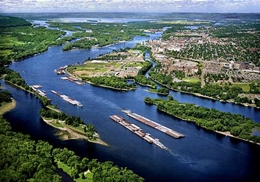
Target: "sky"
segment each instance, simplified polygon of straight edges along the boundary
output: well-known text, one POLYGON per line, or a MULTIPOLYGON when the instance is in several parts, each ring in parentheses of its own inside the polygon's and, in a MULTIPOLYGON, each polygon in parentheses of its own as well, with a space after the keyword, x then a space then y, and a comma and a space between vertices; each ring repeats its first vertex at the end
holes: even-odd
POLYGON ((260 13, 260 0, 0 0, 0 13, 21 12, 162 12, 189 12, 220 13, 260 13))

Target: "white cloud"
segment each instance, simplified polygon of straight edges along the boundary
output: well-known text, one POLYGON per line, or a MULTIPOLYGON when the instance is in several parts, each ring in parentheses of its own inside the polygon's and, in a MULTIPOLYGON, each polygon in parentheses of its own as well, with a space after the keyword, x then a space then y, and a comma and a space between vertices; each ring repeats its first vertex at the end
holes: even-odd
POLYGON ((160 12, 169 11, 178 12, 219 12, 234 12, 239 10, 241 12, 249 12, 253 10, 260 13, 260 0, 0 0, 0 12, 46 12, 55 11, 60 12, 73 11, 77 12, 96 11, 125 11, 132 12, 141 11, 139 12, 147 11, 154 12, 152 11, 160 12))

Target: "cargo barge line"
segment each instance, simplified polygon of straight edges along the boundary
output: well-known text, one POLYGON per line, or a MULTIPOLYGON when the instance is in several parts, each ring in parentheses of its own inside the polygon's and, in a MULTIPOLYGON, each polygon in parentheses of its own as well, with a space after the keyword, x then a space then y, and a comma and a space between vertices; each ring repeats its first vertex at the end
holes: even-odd
POLYGON ((124 127, 140 137, 149 143, 154 144, 163 149, 167 150, 167 147, 164 146, 159 140, 159 139, 153 137, 149 134, 142 131, 141 128, 133 124, 126 120, 122 117, 118 115, 111 115, 110 118, 114 121, 118 123, 124 127))
POLYGON ((65 101, 73 105, 76 105, 80 107, 84 107, 83 106, 80 102, 69 97, 67 95, 61 94, 60 93, 53 90, 51 90, 52 93, 60 97, 65 101))
POLYGON ((160 124, 149 119, 135 113, 133 113, 129 110, 121 110, 125 113, 130 117, 134 118, 136 120, 145 124, 162 132, 172 137, 176 138, 180 138, 186 136, 182 134, 175 131, 160 124))

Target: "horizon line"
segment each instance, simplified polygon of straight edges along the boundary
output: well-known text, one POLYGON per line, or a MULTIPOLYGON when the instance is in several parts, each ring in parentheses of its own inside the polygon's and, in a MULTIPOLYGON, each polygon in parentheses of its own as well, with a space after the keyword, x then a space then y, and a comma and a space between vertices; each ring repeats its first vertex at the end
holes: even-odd
POLYGON ((88 12, 81 11, 75 12, 77 11, 68 12, 56 11, 58 12, 49 11, 51 12, 45 11, 41 11, 43 12, 0 12, 0 14, 7 14, 12 13, 16 14, 21 13, 37 14, 44 13, 127 13, 144 14, 149 14, 153 13, 158 14, 168 14, 175 13, 182 14, 180 13, 187 14, 260 14, 260 12, 151 12, 139 12, 123 11, 125 12, 119 11, 86 11, 88 12))

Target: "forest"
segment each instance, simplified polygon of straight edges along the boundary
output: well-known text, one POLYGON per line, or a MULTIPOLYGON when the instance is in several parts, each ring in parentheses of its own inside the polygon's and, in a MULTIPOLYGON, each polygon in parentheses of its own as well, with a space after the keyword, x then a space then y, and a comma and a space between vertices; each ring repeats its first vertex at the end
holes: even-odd
POLYGON ((199 126, 207 129, 212 131, 229 132, 234 136, 257 143, 260 143, 260 137, 258 136, 252 135, 253 129, 260 129, 260 124, 257 123, 250 119, 238 114, 232 114, 228 112, 222 112, 215 109, 214 108, 210 109, 201 106, 197 106, 194 104, 180 103, 171 96, 169 96, 167 100, 162 99, 158 98, 159 99, 154 99, 147 97, 145 98, 144 102, 151 105, 156 105, 157 109, 163 112, 165 112, 180 119, 195 122, 199 126))
POLYGON ((12 60, 16 61, 44 52, 48 49, 48 47, 52 45, 57 45, 61 43, 56 40, 60 37, 66 33, 62 31, 47 29, 43 27, 34 28, 30 23, 23 19, 14 17, 8 17, 0 16, 0 66, 2 66, 10 64, 12 60))
POLYGON ((102 86, 114 89, 123 90, 133 90, 137 88, 135 84, 136 83, 127 83, 127 79, 126 78, 122 78, 114 76, 109 77, 107 76, 100 76, 98 77, 86 77, 82 79, 85 81, 89 81, 93 84, 95 85, 102 86))
POLYGON ((146 36, 142 31, 137 28, 133 27, 129 24, 115 23, 66 23, 50 22, 51 27, 57 27, 63 30, 67 30, 74 31, 73 36, 72 34, 71 39, 76 39, 76 41, 69 43, 65 44, 63 48, 63 51, 67 51, 73 49, 88 49, 95 45, 96 45, 100 47, 116 43, 117 42, 130 40, 134 38, 134 36, 140 35, 145 36, 146 36))
POLYGON ((131 170, 114 165, 111 161, 104 162, 100 162, 96 159, 90 159, 86 157, 81 158, 72 151, 65 148, 56 148, 48 143, 40 140, 36 141, 31 139, 30 136, 20 133, 12 131, 10 123, 5 120, 0 115, 0 143, 1 141, 0 150, 0 181, 6 182, 17 181, 46 181, 57 182, 62 181, 62 177, 60 175, 62 171, 66 173, 75 181, 87 181, 91 182, 108 181, 133 181, 140 182, 145 181, 131 170))
POLYGON ((0 89, 0 107, 4 104, 2 103, 7 103, 13 101, 11 100, 12 96, 11 93, 9 91, 0 89))
POLYGON ((26 91, 32 93, 38 98, 40 99, 44 107, 51 104, 51 102, 47 97, 41 96, 34 91, 33 90, 32 88, 28 86, 24 79, 20 76, 20 74, 10 69, 5 69, 4 71, 5 75, 4 77, 5 81, 6 81, 26 91))

